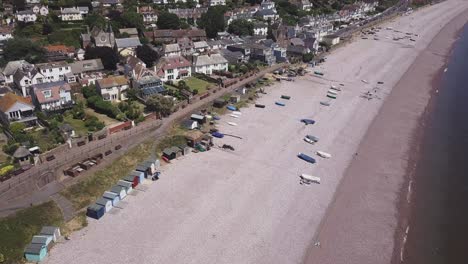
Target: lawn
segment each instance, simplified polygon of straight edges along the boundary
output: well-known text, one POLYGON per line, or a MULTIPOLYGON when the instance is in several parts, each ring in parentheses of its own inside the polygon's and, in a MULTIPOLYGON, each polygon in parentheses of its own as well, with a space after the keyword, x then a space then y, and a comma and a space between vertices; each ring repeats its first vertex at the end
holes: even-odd
POLYGON ((85 108, 85 113, 89 115, 97 117, 99 120, 100 121, 104 122, 104 123, 106 126, 116 124, 120 122, 120 121, 117 120, 109 117, 106 115, 95 112, 93 109, 89 108, 85 108))
POLYGON ((208 87, 214 84, 197 78, 195 77, 189 77, 185 79, 184 80, 192 92, 195 89, 197 89, 199 94, 206 92, 207 88, 208 87))
POLYGON ((58 145, 59 145, 55 140, 52 134, 46 132, 46 129, 37 129, 32 131, 28 132, 33 138, 37 143, 37 144, 41 150, 42 151, 44 152, 54 148, 58 145))
POLYGON ((28 208, 8 217, 0 219, 0 255, 1 253, 6 261, 1 263, 21 263, 23 258, 23 251, 27 244, 31 242, 32 236, 38 234, 43 226, 51 225, 54 226, 59 226, 64 222, 60 208, 52 201, 46 203, 28 208))
POLYGON ((70 124, 73 128, 77 136, 83 136, 87 135, 88 131, 84 123, 84 121, 78 119, 74 119, 72 115, 67 115, 65 116, 64 117, 64 123, 66 123, 70 124))

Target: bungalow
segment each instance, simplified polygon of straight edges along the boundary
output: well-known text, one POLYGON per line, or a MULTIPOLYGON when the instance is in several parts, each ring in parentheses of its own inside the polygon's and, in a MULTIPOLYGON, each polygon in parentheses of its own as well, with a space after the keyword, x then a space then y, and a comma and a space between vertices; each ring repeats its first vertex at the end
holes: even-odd
POLYGON ((322 40, 326 43, 331 46, 338 44, 340 41, 340 37, 336 35, 326 35, 328 36, 324 36, 322 40))
POLYGON ((13 38, 12 32, 13 34, 13 29, 11 27, 5 26, 1 26, 0 29, 0 42, 2 42, 13 38))
POLYGON ((34 23, 37 19, 37 15, 31 10, 25 10, 21 11, 17 11, 16 16, 17 21, 23 22, 26 23, 34 23))
POLYGON ((167 56, 169 57, 164 57, 160 59, 156 66, 156 73, 163 81, 183 79, 192 75, 191 63, 187 59, 182 56, 167 56))
POLYGON ((59 17, 60 17, 62 21, 79 21, 83 20, 83 16, 79 9, 76 7, 65 8, 61 7, 60 9, 60 13, 59 17))
POLYGON ((154 24, 157 22, 158 18, 157 10, 153 9, 153 7, 148 5, 146 6, 141 6, 137 8, 137 13, 139 13, 141 14, 143 18, 143 22, 146 24, 154 24))
POLYGON ((123 76, 113 76, 105 78, 96 81, 96 87, 97 91, 101 94, 102 98, 107 101, 118 102, 126 99, 126 92, 129 87, 127 79, 123 76))
POLYGON ((37 108, 43 111, 51 111, 60 110, 65 108, 69 108, 73 105, 73 101, 71 97, 71 88, 69 84, 63 81, 53 82, 48 83, 36 84, 32 86, 33 101, 37 108))
POLYGON ((26 98, 19 96, 9 92, 0 98, 0 119, 3 124, 6 125, 10 124, 10 122, 19 122, 24 123, 27 125, 36 125, 37 119, 34 113, 34 107, 30 100, 26 98))
POLYGON ((294 6, 295 4, 300 10, 309 11, 310 11, 313 6, 313 4, 308 0, 297 0, 294 2, 294 6))
POLYGON ((201 55, 194 58, 193 69, 196 73, 201 73, 209 75, 213 73, 213 71, 227 71, 228 69, 228 61, 220 54, 212 54, 210 55, 201 55))
POLYGON ((181 54, 181 48, 180 50, 179 44, 164 44, 163 46, 163 50, 164 56, 180 56, 181 54))
POLYGON ((138 30, 135 28, 121 28, 123 29, 119 29, 120 36, 121 35, 126 35, 130 38, 138 38, 138 30))
POLYGON ((134 56, 135 54, 136 48, 141 45, 142 45, 138 37, 136 37, 131 38, 127 38, 115 39, 116 43, 117 50, 119 54, 125 57, 126 56, 134 56))

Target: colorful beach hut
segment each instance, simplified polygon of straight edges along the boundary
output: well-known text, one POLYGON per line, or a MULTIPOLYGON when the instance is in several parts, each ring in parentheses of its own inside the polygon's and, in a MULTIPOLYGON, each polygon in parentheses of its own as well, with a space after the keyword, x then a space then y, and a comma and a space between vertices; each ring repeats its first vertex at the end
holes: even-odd
POLYGON ((146 166, 145 162, 140 164, 134 169, 137 171, 144 173, 144 177, 146 178, 150 177, 151 173, 151 167, 146 166))
POLYGON ((47 255, 47 249, 45 245, 41 244, 35 244, 29 243, 31 244, 28 244, 24 251, 24 256, 28 262, 39 262, 43 260, 47 255))
POLYGON ((139 181, 139 176, 128 175, 121 180, 123 180, 127 182, 131 183, 132 187, 132 188, 136 188, 137 185, 138 187, 139 181))
POLYGON ((116 185, 114 186, 108 191, 114 193, 118 195, 120 200, 123 200, 126 196, 127 195, 125 187, 119 186, 120 185, 116 185))
POLYGON ((46 246, 47 250, 51 250, 50 249, 53 243, 52 236, 50 236, 36 235, 35 237, 34 235, 31 241, 32 244, 41 244, 45 246, 46 246))
POLYGON ((105 210, 104 206, 103 206, 96 204, 92 204, 87 208, 87 212, 86 215, 91 218, 97 219, 98 220, 105 214, 105 210))
POLYGON ((140 171, 135 170, 131 172, 130 175, 133 176, 138 177, 139 183, 143 183, 143 182, 145 179, 145 173, 140 171))
POLYGON ((96 202, 96 204, 103 206, 104 206, 105 212, 105 213, 109 212, 112 208, 112 202, 110 200, 103 198, 99 198, 96 202))
POLYGON ((105 191, 102 197, 103 198, 111 201, 113 207, 114 205, 114 207, 120 202, 120 198, 118 194, 111 192, 105 191))
POLYGON ((51 236, 53 241, 56 242, 57 242, 61 235, 60 229, 58 227, 50 226, 44 226, 41 230, 41 231, 39 235, 44 236, 51 236))
POLYGON ((127 194, 127 195, 133 190, 132 183, 122 180, 119 180, 117 184, 118 185, 124 187, 127 194))

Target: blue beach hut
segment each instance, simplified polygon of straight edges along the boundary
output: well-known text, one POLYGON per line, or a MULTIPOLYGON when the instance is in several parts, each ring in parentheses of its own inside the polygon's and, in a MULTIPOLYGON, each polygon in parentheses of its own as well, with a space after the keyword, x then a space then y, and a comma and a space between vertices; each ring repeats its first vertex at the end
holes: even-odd
POLYGON ((27 261, 32 262, 39 262, 43 260, 47 255, 47 249, 45 245, 41 244, 34 244, 30 243, 25 249, 24 251, 24 255, 27 261))
POLYGON ((103 198, 111 201, 112 205, 113 206, 115 207, 120 201, 119 195, 115 193, 106 191, 105 193, 104 191, 103 198))
POLYGON ((127 195, 125 187, 117 185, 114 186, 108 191, 114 193, 118 195, 120 200, 123 200, 126 196, 127 195))
POLYGON ((87 212, 86 215, 91 218, 97 219, 98 220, 105 214, 105 210, 104 206, 103 206, 96 204, 92 204, 87 208, 87 212))

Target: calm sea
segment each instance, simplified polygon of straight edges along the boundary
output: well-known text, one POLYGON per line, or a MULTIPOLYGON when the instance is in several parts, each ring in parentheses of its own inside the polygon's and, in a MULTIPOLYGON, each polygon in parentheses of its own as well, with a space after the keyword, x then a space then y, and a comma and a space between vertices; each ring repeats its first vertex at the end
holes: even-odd
POLYGON ((456 43, 446 71, 441 79, 436 97, 431 104, 431 108, 424 125, 424 133, 422 138, 421 155, 416 168, 413 187, 413 197, 410 212, 408 240, 407 240, 404 263, 419 264, 417 263, 434 264, 468 263, 468 26, 465 26, 460 39, 456 43))

